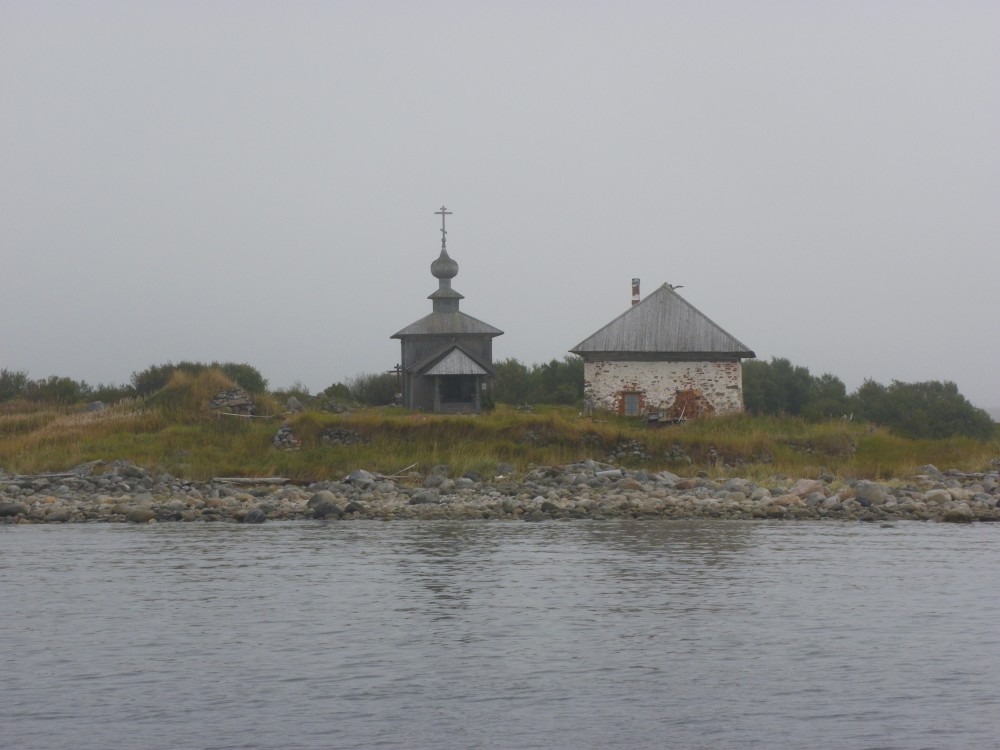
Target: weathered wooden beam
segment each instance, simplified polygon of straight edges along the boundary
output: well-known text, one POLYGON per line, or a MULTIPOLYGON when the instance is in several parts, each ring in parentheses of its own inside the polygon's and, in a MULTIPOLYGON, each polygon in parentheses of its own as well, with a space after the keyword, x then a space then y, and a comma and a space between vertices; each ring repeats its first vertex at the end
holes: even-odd
POLYGON ((291 479, 280 477, 215 477, 211 480, 215 482, 237 484, 261 484, 278 485, 288 483, 291 479))

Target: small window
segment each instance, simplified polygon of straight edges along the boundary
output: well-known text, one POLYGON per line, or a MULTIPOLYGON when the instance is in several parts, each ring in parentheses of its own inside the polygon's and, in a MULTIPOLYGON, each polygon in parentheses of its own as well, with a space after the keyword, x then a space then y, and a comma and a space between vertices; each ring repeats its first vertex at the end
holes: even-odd
POLYGON ((640 416, 641 400, 641 394, 637 392, 625 392, 623 395, 623 412, 625 416, 640 416))

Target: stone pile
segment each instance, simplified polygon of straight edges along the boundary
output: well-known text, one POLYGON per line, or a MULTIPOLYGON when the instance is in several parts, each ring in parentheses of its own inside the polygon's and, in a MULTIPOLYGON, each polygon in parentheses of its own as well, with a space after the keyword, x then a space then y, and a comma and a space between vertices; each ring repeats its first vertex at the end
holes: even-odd
POLYGON ((907 520, 957 522, 1000 521, 1000 472, 964 473, 925 466, 917 476, 887 483, 858 480, 772 478, 761 483, 742 478, 681 477, 669 472, 645 473, 589 460, 565 466, 535 468, 523 475, 514 475, 512 466, 490 481, 474 473, 452 478, 445 466, 424 475, 410 473, 405 478, 387 477, 359 469, 341 481, 320 482, 301 487, 273 480, 256 484, 229 480, 194 482, 151 472, 124 461, 87 464, 65 473, 33 476, 10 476, 0 473, 0 523, 199 521, 246 522, 317 519, 487 519, 536 521, 582 519, 616 519, 827 520, 889 523, 907 520))
POLYGON ((665 458, 672 463, 683 462, 689 465, 693 463, 692 459, 688 456, 680 445, 675 443, 671 447, 665 454, 665 458))
POLYGON ((606 463, 615 463, 627 459, 631 459, 639 461, 646 461, 649 457, 646 453, 646 447, 644 442, 639 440, 627 440, 619 442, 605 458, 606 463))
POLYGON ((321 433, 321 442, 328 445, 347 446, 367 444, 369 442, 362 437, 360 433, 355 430, 346 428, 339 429, 335 428, 329 428, 321 433))
POLYGON ((209 403, 210 408, 219 410, 225 413, 238 414, 249 416, 255 414, 255 405, 249 393, 243 389, 235 388, 225 390, 221 392, 214 398, 209 403))
POLYGON ((283 450, 296 450, 301 448, 302 442, 294 434, 291 428, 288 424, 283 424, 277 431, 272 442, 275 448, 283 450))

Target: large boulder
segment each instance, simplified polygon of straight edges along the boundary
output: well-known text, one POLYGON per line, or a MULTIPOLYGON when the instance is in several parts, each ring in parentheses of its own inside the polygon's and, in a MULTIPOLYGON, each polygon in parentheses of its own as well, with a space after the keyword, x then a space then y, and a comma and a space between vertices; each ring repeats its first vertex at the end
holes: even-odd
POLYGON ((25 514, 28 512, 28 506, 22 503, 14 502, 4 502, 0 504, 0 517, 12 517, 25 514))
POLYGON ((362 469, 358 469, 351 472, 348 476, 345 481, 350 484, 361 489, 370 489, 374 487, 376 482, 374 475, 367 471, 362 469))
POLYGON ((970 507, 963 503, 949 509, 944 513, 941 520, 950 523, 971 523, 973 520, 973 513, 970 507))
POLYGON ((343 510, 338 503, 327 500, 323 500, 312 506, 312 514, 313 518, 320 519, 327 518, 332 516, 340 518, 343 514, 343 510))
POLYGON ((933 489, 925 493, 924 498, 925 502, 938 505, 951 502, 952 498, 951 494, 945 489, 937 488, 939 489, 933 489))
POLYGON ((156 518, 156 514, 149 508, 136 508, 129 510, 125 517, 126 521, 133 523, 147 523, 156 518))
POLYGON ((866 480, 860 480, 854 484, 853 488, 854 496, 862 506, 879 505, 884 504, 886 496, 886 491, 884 487, 877 483, 866 480))
POLYGON ((427 504, 436 504, 440 502, 440 498, 437 491, 434 489, 423 489, 414 493, 411 497, 409 503, 410 505, 427 504))
POLYGON ((428 488, 437 488, 442 486, 447 478, 444 474, 436 473, 432 473, 425 478, 423 482, 423 487, 428 488))
POLYGON ((802 499, 816 492, 825 493, 825 487, 824 483, 818 480, 808 479, 798 479, 788 491, 789 494, 796 495, 802 499))
POLYGON ((251 524, 259 524, 264 523, 267 519, 266 512, 260 508, 254 508, 245 514, 242 519, 242 523, 251 524))
POLYGON ((666 471, 661 471, 655 474, 651 477, 656 481, 671 484, 675 484, 680 481, 680 477, 672 472, 666 471))
POLYGON ((739 492, 748 497, 752 495, 755 488, 752 482, 743 478, 730 478, 722 484, 722 489, 729 492, 739 492))
POLYGON ((328 490, 322 490, 313 494, 307 502, 306 507, 310 509, 314 518, 323 518, 333 515, 338 517, 343 514, 343 510, 340 505, 338 497, 332 492, 328 490))
POLYGON ((149 472, 125 459, 118 459, 112 463, 113 472, 119 476, 124 478, 145 479, 149 479, 149 472))

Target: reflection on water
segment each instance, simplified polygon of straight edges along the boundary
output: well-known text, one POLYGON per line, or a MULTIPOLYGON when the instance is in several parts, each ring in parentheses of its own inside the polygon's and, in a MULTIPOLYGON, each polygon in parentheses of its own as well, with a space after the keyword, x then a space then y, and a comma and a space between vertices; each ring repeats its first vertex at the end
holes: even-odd
POLYGON ((745 549, 755 529, 754 524, 717 522, 714 526, 700 521, 678 521, 669 523, 624 522, 620 524, 585 524, 586 538, 590 541, 636 555, 652 555, 658 557, 663 555, 700 556, 703 564, 724 565, 745 549))
POLYGON ((905 524, 887 530, 863 524, 623 521, 525 524, 476 522, 376 523, 0 527, 0 578, 4 623, 5 718, 0 724, 0 747, 31 748, 221 748, 438 747, 450 748, 725 747, 990 747, 1000 731, 996 678, 1000 671, 1000 598, 992 595, 988 574, 1000 554, 1000 528, 905 524))
MULTIPOLYGON (((491 568, 496 562, 496 556, 501 546, 497 535, 483 532, 489 525, 445 521, 437 523, 410 525, 403 529, 400 551, 396 564, 401 583, 411 582, 412 586, 421 586, 431 593, 426 603, 431 620, 446 620, 460 616, 462 610, 468 608, 470 599, 479 589, 497 584, 496 578, 490 574, 482 575, 480 571, 491 568)), ((398 610, 409 613, 413 609, 398 610)), ((421 602, 424 597, 415 597, 421 602)))

